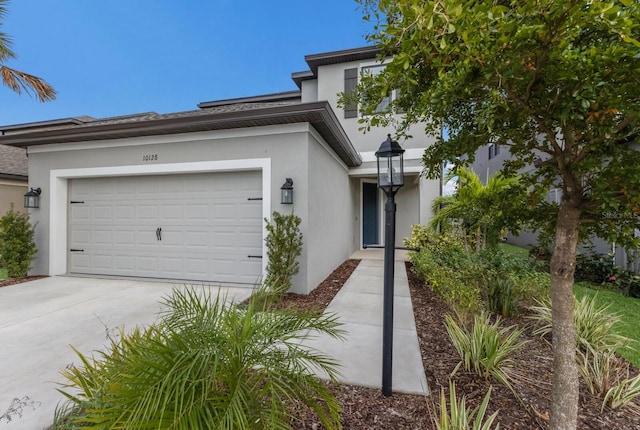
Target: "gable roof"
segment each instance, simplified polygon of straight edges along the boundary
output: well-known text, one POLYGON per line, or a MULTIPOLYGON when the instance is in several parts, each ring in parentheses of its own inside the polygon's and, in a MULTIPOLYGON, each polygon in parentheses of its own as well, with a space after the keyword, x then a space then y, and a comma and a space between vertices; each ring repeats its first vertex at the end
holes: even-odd
POLYGON ((0 178, 9 179, 28 180, 28 166, 26 153, 24 149, 4 145, 0 145, 0 178))
POLYGON ((301 123, 310 123, 348 167, 357 167, 362 163, 362 159, 349 140, 328 102, 293 103, 289 100, 281 101, 222 104, 205 109, 165 114, 160 114, 153 112, 100 119, 90 119, 84 116, 83 121, 68 121, 62 125, 60 120, 4 127, 0 127, 0 144, 24 147, 48 144, 59 144, 73 142, 117 139, 130 137, 149 136, 252 127, 301 123))

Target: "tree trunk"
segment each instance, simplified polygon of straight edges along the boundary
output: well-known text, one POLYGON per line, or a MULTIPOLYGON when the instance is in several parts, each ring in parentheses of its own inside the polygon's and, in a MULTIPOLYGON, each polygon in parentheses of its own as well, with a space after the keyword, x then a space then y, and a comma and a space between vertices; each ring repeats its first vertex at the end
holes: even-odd
POLYGON ((575 430, 577 426, 577 420, 579 396, 579 381, 576 360, 576 332, 573 315, 574 307, 573 285, 576 260, 575 256, 578 238, 578 231, 580 220, 580 212, 571 201, 563 199, 560 205, 556 227, 555 243, 551 263, 552 336, 553 360, 553 377, 552 400, 550 419, 550 430, 575 430))

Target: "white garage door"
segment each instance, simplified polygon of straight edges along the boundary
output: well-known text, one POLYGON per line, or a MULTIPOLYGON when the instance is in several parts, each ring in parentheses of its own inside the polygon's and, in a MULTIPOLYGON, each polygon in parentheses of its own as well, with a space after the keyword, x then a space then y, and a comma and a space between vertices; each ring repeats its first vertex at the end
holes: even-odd
POLYGON ((69 224, 69 272, 80 274, 113 275, 213 282, 255 284, 261 275, 262 227, 261 173, 257 171, 243 172, 76 179, 70 181, 69 224))

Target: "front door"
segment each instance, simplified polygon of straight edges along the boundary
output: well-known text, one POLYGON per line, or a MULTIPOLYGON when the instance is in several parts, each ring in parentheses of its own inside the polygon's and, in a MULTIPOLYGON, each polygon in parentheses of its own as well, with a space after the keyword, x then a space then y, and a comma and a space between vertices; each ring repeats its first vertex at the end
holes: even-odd
POLYGON ((376 183, 362 182, 362 245, 370 245, 379 244, 379 239, 378 234, 379 230, 378 201, 378 188, 376 183))

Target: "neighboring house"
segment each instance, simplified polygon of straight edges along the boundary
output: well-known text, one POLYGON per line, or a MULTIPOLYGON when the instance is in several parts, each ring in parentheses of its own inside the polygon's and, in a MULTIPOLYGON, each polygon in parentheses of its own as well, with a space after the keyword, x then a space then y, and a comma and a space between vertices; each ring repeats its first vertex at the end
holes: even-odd
MULTIPOLYGON (((476 151, 475 160, 471 167, 485 184, 489 178, 493 176, 502 169, 503 164, 507 161, 512 158, 507 147, 493 143, 481 147, 476 151)), ((593 252, 605 255, 610 254, 614 263, 626 269, 639 273, 640 271, 640 261, 638 258, 638 250, 627 250, 618 246, 614 243, 609 243, 602 239, 598 238, 593 238, 591 243, 579 245, 580 252, 593 252)), ((515 245, 529 248, 538 243, 538 236, 536 232, 528 231, 524 231, 517 235, 508 235, 507 240, 510 243, 515 245)), ((546 197, 547 202, 552 203, 559 203, 562 195, 562 190, 558 188, 550 188, 546 197)), ((530 165, 521 170, 522 173, 529 171, 536 168, 534 165, 530 165)))
MULTIPOLYGON (((291 74, 298 90, 259 96, 199 103, 199 110, 166 114, 149 113, 101 119, 80 117, 1 127, 0 143, 28 149, 31 187, 41 187, 40 208, 31 210, 31 219, 39 224, 36 231, 38 254, 32 272, 45 275, 76 274, 128 276, 214 283, 234 283, 251 286, 265 273, 265 221, 275 211, 288 214, 292 209, 301 219, 304 248, 292 291, 307 293, 340 263, 365 244, 382 244, 384 195, 376 188, 376 151, 391 129, 376 129, 365 135, 360 132, 358 107, 338 108, 338 93, 352 89, 361 73, 369 73, 376 64, 377 48, 367 47, 304 57, 310 70, 291 74), (294 205, 281 204, 280 189, 287 178, 293 178, 294 205)), ((397 243, 410 234, 410 225, 429 221, 431 202, 440 192, 440 183, 420 177, 422 152, 433 140, 417 129, 412 140, 400 142, 405 150, 405 185, 397 195, 397 243)))
POLYGON ((23 205, 24 195, 27 191, 28 177, 28 169, 26 153, 24 149, 4 145, 0 145, 0 216, 4 215, 10 208, 13 204, 15 210, 20 211, 24 211, 23 205))

